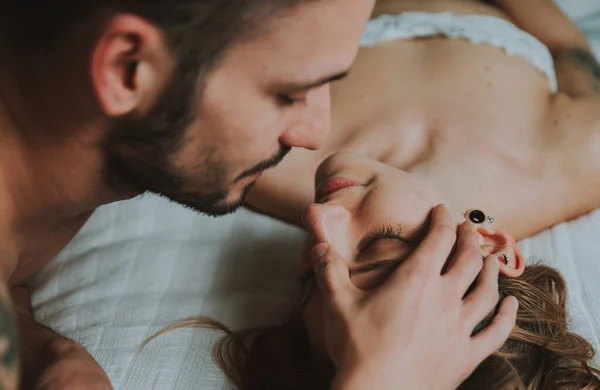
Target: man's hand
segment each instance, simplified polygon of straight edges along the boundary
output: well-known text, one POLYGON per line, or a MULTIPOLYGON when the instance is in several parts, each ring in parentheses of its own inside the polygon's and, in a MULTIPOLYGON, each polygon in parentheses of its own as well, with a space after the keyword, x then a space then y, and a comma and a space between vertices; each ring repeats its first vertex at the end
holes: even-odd
POLYGON ((441 273, 456 243, 456 230, 449 214, 443 206, 434 208, 430 230, 422 243, 408 259, 393 272, 383 284, 376 289, 365 292, 358 289, 350 281, 347 263, 331 248, 324 244, 317 245, 313 250, 317 279, 324 298, 325 337, 328 351, 337 369, 336 376, 332 389, 352 390, 357 389, 397 389, 400 383, 405 389, 455 389, 486 358, 502 346, 515 324, 518 303, 514 297, 506 298, 490 325, 473 337, 472 331, 484 317, 496 307, 498 300, 498 262, 493 256, 482 259, 478 235, 473 225, 467 221, 459 227, 458 242, 447 272, 441 273), (465 296, 471 285, 477 278, 478 284, 465 296))

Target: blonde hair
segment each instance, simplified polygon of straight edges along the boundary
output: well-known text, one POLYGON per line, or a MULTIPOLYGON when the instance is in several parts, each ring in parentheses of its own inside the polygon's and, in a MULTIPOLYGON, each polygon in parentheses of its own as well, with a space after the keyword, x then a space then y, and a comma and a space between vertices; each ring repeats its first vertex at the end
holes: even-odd
MULTIPOLYGON (((481 363, 473 373, 459 386, 459 390, 479 389, 494 390, 518 389, 523 390, 585 390, 600 389, 600 371, 589 364, 595 352, 586 340, 568 330, 567 303, 567 289, 564 279, 555 269, 542 265, 534 265, 526 268, 522 276, 515 279, 500 277, 499 282, 500 296, 516 296, 520 303, 516 324, 509 338, 501 349, 481 363)), ((230 382, 237 388, 243 390, 281 390, 328 389, 335 370, 317 363, 313 356, 307 334, 300 317, 300 313, 296 309, 288 319, 281 324, 263 328, 234 332, 213 319, 202 317, 181 321, 159 332, 148 341, 167 331, 184 327, 198 327, 220 330, 226 333, 213 348, 213 356, 230 382)), ((494 315, 494 312, 480 323, 482 329, 494 315)))

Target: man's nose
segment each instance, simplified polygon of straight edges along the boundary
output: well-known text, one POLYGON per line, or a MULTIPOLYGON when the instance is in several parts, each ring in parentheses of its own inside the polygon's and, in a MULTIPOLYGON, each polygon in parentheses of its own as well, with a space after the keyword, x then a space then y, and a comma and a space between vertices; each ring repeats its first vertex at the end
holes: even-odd
POLYGON ((307 100, 304 108, 298 108, 298 112, 299 118, 280 136, 280 142, 291 147, 298 147, 312 150, 316 150, 323 147, 329 135, 331 126, 331 117, 330 90, 328 84, 310 92, 307 96, 307 100))

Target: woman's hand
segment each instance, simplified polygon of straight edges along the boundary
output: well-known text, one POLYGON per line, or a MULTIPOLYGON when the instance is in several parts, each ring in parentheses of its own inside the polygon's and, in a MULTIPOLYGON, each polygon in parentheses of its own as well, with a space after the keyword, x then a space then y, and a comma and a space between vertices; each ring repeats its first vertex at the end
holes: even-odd
POLYGON ((421 244, 409 258, 393 272, 385 282, 376 289, 365 292, 358 289, 350 281, 347 263, 331 248, 324 244, 317 245, 312 251, 318 281, 324 300, 325 337, 328 351, 336 367, 336 378, 331 389, 397 389, 400 384, 407 389, 455 389, 486 358, 502 346, 508 337, 515 323, 518 303, 514 297, 506 298, 491 324, 475 336, 471 336, 474 328, 498 303, 498 261, 493 257, 482 259, 478 235, 471 223, 467 222, 459 226, 457 249, 451 260, 448 271, 442 275, 442 271, 454 247, 456 239, 456 230, 449 214, 443 206, 438 206, 433 212, 430 230, 421 244), (466 291, 477 278, 479 282, 465 298, 466 291))

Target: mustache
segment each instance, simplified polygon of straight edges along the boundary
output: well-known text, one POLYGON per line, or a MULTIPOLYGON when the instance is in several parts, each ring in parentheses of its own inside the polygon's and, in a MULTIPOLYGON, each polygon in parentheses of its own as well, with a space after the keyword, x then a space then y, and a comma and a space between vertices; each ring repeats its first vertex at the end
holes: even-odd
POLYGON ((290 151, 291 147, 280 143, 280 148, 278 152, 272 157, 268 159, 261 162, 252 168, 244 172, 236 178, 236 182, 253 175, 276 166, 281 162, 290 151))

